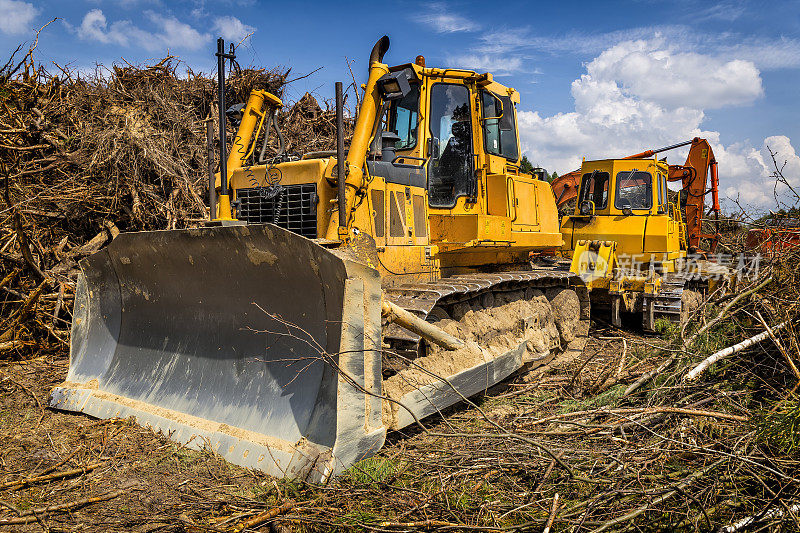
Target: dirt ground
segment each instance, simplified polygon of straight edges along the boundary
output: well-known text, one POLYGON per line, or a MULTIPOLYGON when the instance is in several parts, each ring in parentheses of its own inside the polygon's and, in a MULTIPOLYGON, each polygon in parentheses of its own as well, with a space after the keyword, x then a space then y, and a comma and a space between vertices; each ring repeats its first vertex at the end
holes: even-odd
MULTIPOLYGON (((19 362, 0 362, 0 498, 0 530, 27 531, 183 531, 237 528, 246 519, 300 496, 297 485, 232 465, 210 452, 196 452, 171 442, 166 437, 122 419, 98 420, 85 415, 47 409, 48 391, 64 379, 69 363, 65 353, 56 358, 42 358, 19 362)), ((406 435, 392 434, 381 456, 395 457, 410 448, 437 446, 435 440, 413 430, 406 435)), ((475 419, 471 409, 461 406, 450 410, 451 422, 461 424, 475 419)), ((460 456, 468 452, 469 443, 448 440, 460 456)), ((493 407, 492 417, 507 417, 514 408, 493 407)), ((541 389, 547 390, 564 380, 546 377, 541 389)), ((332 494, 336 500, 337 488, 318 493, 316 500, 332 494)), ((402 491, 393 495, 402 506, 407 500, 402 491)), ((517 388, 504 384, 496 390, 515 392, 517 388)), ((317 509, 311 514, 327 515, 324 509, 317 509)), ((301 492, 306 496, 315 489, 304 488, 301 492)), ((335 515, 330 525, 341 521, 335 515)))
POLYGON ((189 529, 197 516, 213 517, 223 508, 245 507, 249 509, 267 508, 264 495, 274 488, 266 476, 230 465, 212 454, 189 451, 150 431, 121 419, 97 420, 85 415, 55 411, 46 407, 49 389, 65 378, 68 361, 64 356, 54 361, 41 359, 28 361, 24 364, 4 364, 0 369, 0 469, 2 476, 0 503, 5 508, 0 519, 0 529, 19 531, 148 531, 189 529), (63 508, 49 512, 55 505, 63 508), (44 476, 45 480, 30 479, 44 476))
MULTIPOLYGON (((745 503, 730 504, 725 493, 754 490, 741 471, 729 467, 699 481, 690 474, 719 465, 697 451, 705 434, 712 435, 716 448, 725 445, 725 432, 742 424, 731 419, 705 418, 699 431, 695 419, 674 420, 660 433, 682 444, 675 445, 634 428, 618 433, 619 422, 636 418, 639 414, 608 417, 626 385, 617 383, 656 367, 652 346, 660 339, 594 328, 587 348, 579 359, 552 369, 533 382, 520 375, 476 398, 473 406, 462 405, 446 410, 444 419, 428 418, 425 431, 416 429, 390 434, 386 445, 377 457, 363 461, 325 487, 283 480, 231 465, 212 453, 188 450, 126 420, 102 420, 46 408, 49 389, 64 378, 68 364, 66 356, 0 364, 0 531, 327 531, 331 530, 398 531, 427 530, 542 531, 554 507, 559 510, 555 530, 599 530, 614 516, 614 504, 651 505, 641 521, 622 524, 638 531, 656 515, 664 525, 646 530, 694 530, 705 519, 716 526, 730 521, 733 512, 750 513, 745 503), (681 495, 659 505, 657 499, 688 472, 698 493, 681 495), (612 486, 594 485, 613 476, 612 486), (593 412, 591 420, 572 416, 593 412)), ((722 416, 736 417, 745 411, 728 400, 725 407, 706 405, 722 416)))

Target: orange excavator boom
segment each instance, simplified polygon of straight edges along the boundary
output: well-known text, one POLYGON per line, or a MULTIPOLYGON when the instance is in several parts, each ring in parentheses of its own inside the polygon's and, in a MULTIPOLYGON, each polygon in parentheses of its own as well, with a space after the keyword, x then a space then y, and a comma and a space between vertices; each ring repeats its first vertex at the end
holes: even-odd
POLYGON ((581 170, 579 169, 559 176, 551 182, 551 187, 556 200, 557 207, 560 207, 568 202, 568 201, 577 197, 581 174, 581 170))
POLYGON ((686 216, 687 242, 689 251, 701 253, 715 251, 719 239, 718 224, 720 211, 719 194, 718 166, 711 147, 707 140, 696 137, 690 141, 677 146, 691 145, 684 165, 670 165, 668 181, 682 181, 682 191, 686 195, 685 208, 686 216), (709 192, 713 195, 709 213, 714 215, 715 223, 715 230, 713 234, 702 233, 702 222, 705 215, 705 197, 709 192), (709 243, 708 251, 701 249, 701 239, 708 239, 709 243), (710 189, 705 188, 710 180, 710 189))

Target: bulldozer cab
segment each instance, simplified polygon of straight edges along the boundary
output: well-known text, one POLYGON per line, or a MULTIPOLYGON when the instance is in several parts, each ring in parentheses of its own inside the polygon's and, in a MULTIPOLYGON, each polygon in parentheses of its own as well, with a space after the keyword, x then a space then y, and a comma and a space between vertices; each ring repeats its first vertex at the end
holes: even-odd
POLYGON ((498 261, 498 252, 503 254, 503 261, 525 264, 529 250, 556 249, 562 244, 555 211, 547 183, 519 170, 520 153, 516 111, 519 95, 515 90, 493 81, 492 75, 453 69, 428 68, 419 62, 389 68, 385 80, 404 79, 409 87, 401 94, 383 90, 383 109, 367 161, 367 168, 373 180, 367 200, 371 205, 373 235, 384 267, 384 281, 408 281, 408 277, 398 278, 393 272, 401 272, 409 254, 435 258, 428 279, 476 269, 481 265, 498 261))
POLYGON ((372 165, 388 173, 387 180, 391 182, 397 181, 394 175, 415 165, 427 179, 418 183, 425 188, 430 209, 454 209, 459 203, 474 204, 478 201, 479 181, 487 166, 494 172, 519 172, 519 141, 517 132, 515 102, 520 101, 517 92, 492 81, 490 75, 440 69, 426 69, 415 64, 395 67, 389 70, 394 74, 399 73, 409 81, 409 88, 403 96, 388 101, 385 105, 386 111, 372 147, 380 140, 380 149, 371 153, 374 162, 380 161, 383 165, 372 165), (386 171, 386 163, 402 171, 398 172, 386 171), (476 83, 476 79, 483 76, 482 84, 476 83))
POLYGON ((665 162, 654 159, 612 159, 583 162, 576 206, 572 214, 563 218, 561 227, 565 242, 562 253, 571 259, 571 271, 581 276, 592 294, 593 305, 610 306, 612 324, 621 327, 621 313, 641 313, 643 328, 653 331, 656 315, 681 315, 681 292, 684 280, 670 281, 674 273, 682 268, 686 255, 685 227, 677 206, 670 201, 667 186, 669 167, 665 162), (669 283, 679 283, 677 290, 669 283))

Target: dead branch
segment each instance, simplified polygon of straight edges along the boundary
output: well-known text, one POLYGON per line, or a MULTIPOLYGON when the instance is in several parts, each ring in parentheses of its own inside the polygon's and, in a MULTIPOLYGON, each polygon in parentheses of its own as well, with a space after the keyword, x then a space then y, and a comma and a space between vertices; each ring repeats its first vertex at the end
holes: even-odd
POLYGON ((37 476, 20 480, 7 482, 0 485, 0 490, 4 490, 10 488, 19 488, 27 485, 55 480, 87 473, 105 464, 105 462, 98 462, 87 466, 68 470, 51 474, 37 476))
POLYGON ((624 523, 633 519, 645 512, 652 507, 661 503, 673 497, 699 479, 724 462, 727 459, 720 459, 711 465, 695 472, 693 474, 674 486, 674 489, 653 500, 633 511, 615 519, 607 521, 599 527, 594 529, 591 533, 600 533, 620 524, 624 523))
POLYGON ((0 519, 0 526, 5 525, 12 525, 25 524, 37 521, 44 515, 52 512, 73 510, 90 504, 109 500, 117 497, 125 492, 122 490, 118 490, 99 496, 77 500, 69 503, 53 505, 21 512, 19 518, 5 519, 0 519))
POLYGON ((694 340, 728 316, 729 311, 740 301, 745 298, 764 288, 772 282, 773 278, 770 276, 755 286, 746 291, 739 294, 730 301, 718 314, 715 318, 709 321, 696 332, 687 340, 684 342, 684 346, 688 346, 692 344, 694 340))
POLYGON ((267 522, 282 514, 284 514, 291 510, 296 504, 295 500, 290 500, 279 506, 259 514, 243 522, 233 530, 236 532, 256 527, 267 522))
POLYGON ((765 328, 771 339, 784 357, 791 369, 797 379, 800 380, 800 372, 778 338, 774 333, 774 329, 770 327, 759 311, 756 308, 755 313, 764 328, 765 328))

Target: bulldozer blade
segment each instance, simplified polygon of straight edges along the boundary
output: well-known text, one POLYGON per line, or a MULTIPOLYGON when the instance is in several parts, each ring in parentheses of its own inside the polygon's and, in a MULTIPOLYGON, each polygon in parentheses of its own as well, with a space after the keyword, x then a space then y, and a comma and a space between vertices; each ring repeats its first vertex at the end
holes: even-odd
POLYGON ((381 422, 381 354, 380 279, 377 271, 274 225, 263 224, 121 234, 108 247, 82 261, 76 294, 69 369, 66 381, 53 389, 49 405, 58 409, 82 412, 98 418, 129 417, 195 449, 210 448, 230 462, 280 476, 323 482, 360 459, 375 454, 383 444, 386 432, 381 422))

